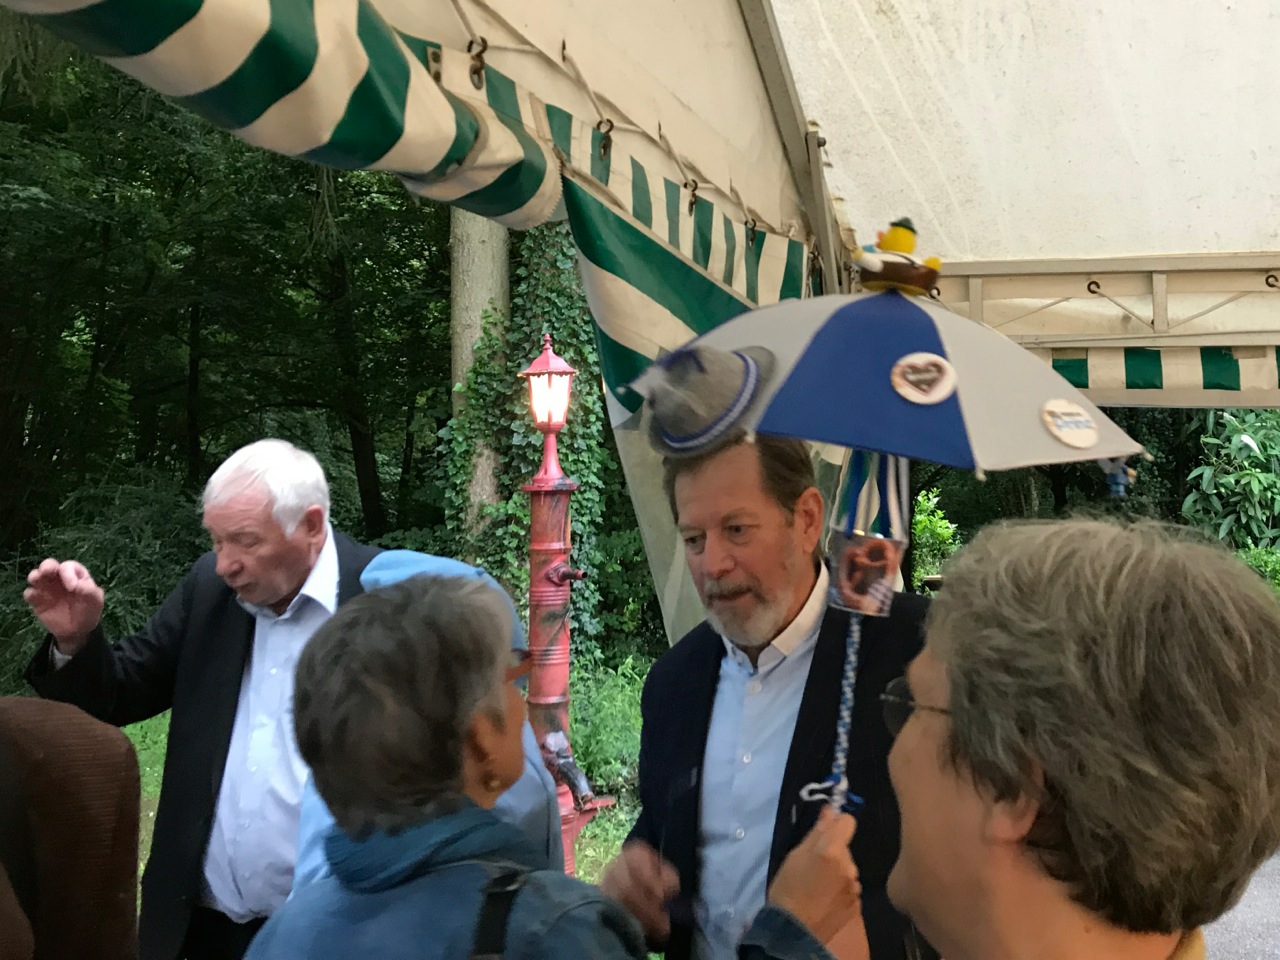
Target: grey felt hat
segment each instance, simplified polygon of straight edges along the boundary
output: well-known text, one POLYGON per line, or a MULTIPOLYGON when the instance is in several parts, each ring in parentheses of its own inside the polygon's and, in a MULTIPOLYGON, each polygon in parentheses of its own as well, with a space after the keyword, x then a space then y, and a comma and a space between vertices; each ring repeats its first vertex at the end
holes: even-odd
POLYGON ((655 449, 666 458, 689 458, 704 455, 738 439, 758 408, 775 365, 774 355, 765 348, 751 347, 729 352, 705 346, 689 346, 659 358, 645 388, 650 440, 655 449))

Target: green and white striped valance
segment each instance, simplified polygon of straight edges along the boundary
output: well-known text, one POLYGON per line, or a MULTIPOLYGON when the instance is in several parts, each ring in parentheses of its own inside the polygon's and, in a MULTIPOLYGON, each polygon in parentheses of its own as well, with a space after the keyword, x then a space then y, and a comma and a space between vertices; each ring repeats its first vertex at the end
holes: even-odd
POLYGON ((1199 406, 1280 406, 1280 346, 1135 347, 1119 348, 1093 347, 1077 349, 1031 349, 1075 386, 1085 391, 1097 404, 1188 407, 1199 406))
POLYGON ((472 56, 393 30, 370 2, 314 4, 301 0, 1 0, 6 4, 255 146, 337 168, 381 170, 397 174, 413 192, 466 209, 518 229, 546 222, 560 202, 560 170, 549 138, 539 137, 533 122, 540 109, 501 74, 486 66, 481 90, 471 83, 472 56))

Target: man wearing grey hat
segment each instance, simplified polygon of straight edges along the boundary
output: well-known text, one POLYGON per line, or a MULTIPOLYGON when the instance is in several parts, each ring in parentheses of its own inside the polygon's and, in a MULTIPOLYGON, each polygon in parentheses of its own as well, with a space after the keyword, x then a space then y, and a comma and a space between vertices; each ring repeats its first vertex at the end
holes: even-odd
MULTIPOLYGON (((769 351, 752 349, 731 353, 693 346, 663 359, 646 389, 651 442, 664 457, 664 487, 707 618, 654 664, 643 691, 639 785, 642 812, 624 849, 606 871, 601 885, 640 920, 652 945, 672 960, 731 960, 739 938, 765 901, 768 884, 784 857, 813 826, 823 802, 809 788, 831 774, 849 613, 827 605, 828 575, 819 553, 824 511, 808 449, 801 441, 747 436, 738 424, 761 401, 774 364, 769 351)), ((846 776, 859 827, 850 848, 862 882, 862 912, 829 947, 838 957, 889 960, 936 956, 888 901, 884 882, 898 855, 899 815, 886 768, 891 739, 880 714, 878 696, 921 650, 927 599, 905 593, 895 597, 887 616, 864 619, 846 776)))

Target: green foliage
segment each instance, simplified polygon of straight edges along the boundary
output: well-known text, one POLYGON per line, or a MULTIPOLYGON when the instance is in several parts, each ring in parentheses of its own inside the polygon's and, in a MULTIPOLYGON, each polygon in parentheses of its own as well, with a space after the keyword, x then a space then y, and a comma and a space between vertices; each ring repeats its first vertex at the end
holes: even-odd
POLYGON ((641 725, 640 696, 650 663, 626 658, 613 669, 603 664, 600 658, 580 655, 571 664, 570 728, 572 732, 574 753, 580 767, 587 773, 599 793, 622 797, 635 797, 641 725))
POLYGON ((957 525, 949 521, 938 505, 940 493, 936 488, 919 492, 915 500, 912 521, 913 579, 912 588, 918 590, 926 577, 938 574, 943 564, 960 546, 957 525))
POLYGON ((1280 593, 1280 551, 1274 549, 1257 547, 1249 547, 1237 551, 1237 556, 1272 585, 1280 593))
POLYGON ((641 722, 639 697, 652 660, 626 657, 614 666, 606 665, 602 652, 579 654, 572 663, 570 717, 574 750, 579 766, 588 774, 599 796, 612 796, 617 805, 600 812, 581 834, 577 847, 578 875, 588 882, 596 882, 605 865, 616 855, 638 815, 637 774, 641 722))
POLYGON ((1273 411, 1230 410, 1210 413, 1207 422, 1207 434, 1200 439, 1205 452, 1205 462, 1191 470, 1186 481, 1191 488, 1182 505, 1183 516, 1213 536, 1237 547, 1270 547, 1280 542, 1280 525, 1275 521, 1280 514, 1280 413, 1273 411))
MULTIPOLYGON (((174 587, 192 561, 208 547, 193 500, 175 481, 153 471, 136 468, 122 471, 91 486, 82 487, 64 500, 59 525, 49 527, 41 541, 45 557, 80 560, 106 592, 103 625, 107 636, 116 637, 137 630, 174 587)), ((0 692, 22 692, 25 688, 20 673, 44 635, 17 588, 9 588, 0 597, 0 635, 9 641, 0 651, 0 692)), ((2 572, 6 585, 24 584, 28 570, 40 559, 28 557, 11 561, 2 572)))
POLYGON ((244 442, 266 435, 282 436, 316 451, 331 473, 336 523, 356 535, 377 536, 394 527, 429 527, 442 522, 438 493, 429 485, 435 434, 448 416, 448 292, 448 210, 419 202, 390 176, 360 172, 334 174, 248 147, 100 64, 39 40, 46 32, 5 21, 0 33, 0 65, 0 322, 0 558, 29 548, 71 487, 133 464, 157 468, 195 489, 222 457, 244 442))

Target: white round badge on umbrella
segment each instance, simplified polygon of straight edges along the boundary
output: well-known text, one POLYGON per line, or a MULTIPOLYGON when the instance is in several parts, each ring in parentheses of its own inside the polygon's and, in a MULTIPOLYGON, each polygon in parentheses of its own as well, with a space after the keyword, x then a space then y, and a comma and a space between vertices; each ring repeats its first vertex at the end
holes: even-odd
POLYGON ((1042 408, 1042 419, 1049 432, 1062 443, 1077 449, 1088 449, 1097 444, 1099 438, 1098 427, 1093 417, 1080 405, 1072 401, 1061 399, 1053 399, 1045 402, 1042 408))
POLYGON ((933 353, 918 352, 905 355, 895 363, 891 371, 891 382, 896 392, 905 399, 913 403, 931 405, 944 401, 955 392, 957 379, 954 367, 943 357, 933 353))

